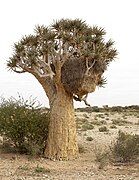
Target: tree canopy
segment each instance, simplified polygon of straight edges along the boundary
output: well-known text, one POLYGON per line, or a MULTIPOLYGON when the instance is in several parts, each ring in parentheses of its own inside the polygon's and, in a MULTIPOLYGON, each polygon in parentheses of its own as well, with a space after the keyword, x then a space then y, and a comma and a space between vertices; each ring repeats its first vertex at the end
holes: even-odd
POLYGON ((78 96, 87 94, 94 91, 95 86, 102 86, 105 84, 105 80, 103 77, 103 73, 107 68, 110 62, 114 60, 117 54, 117 50, 113 47, 114 43, 111 39, 107 41, 104 39, 106 33, 104 29, 100 27, 96 26, 92 27, 86 24, 86 22, 79 19, 72 20, 68 19, 61 19, 63 20, 56 21, 52 24, 46 28, 44 25, 35 27, 35 31, 33 35, 24 36, 20 41, 14 44, 14 52, 12 56, 9 60, 7 64, 10 69, 18 73, 22 73, 27 72, 31 73, 37 77, 46 79, 46 84, 48 80, 55 85, 60 83, 64 86, 65 90, 69 92, 78 96))

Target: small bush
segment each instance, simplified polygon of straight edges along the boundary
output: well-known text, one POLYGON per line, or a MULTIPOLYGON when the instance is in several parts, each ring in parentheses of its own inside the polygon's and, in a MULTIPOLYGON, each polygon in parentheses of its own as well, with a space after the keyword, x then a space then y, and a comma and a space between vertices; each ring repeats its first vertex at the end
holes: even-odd
POLYGON ((96 117, 91 123, 91 124, 100 126, 101 125, 106 125, 108 123, 104 120, 98 120, 96 117))
POLYGON ((76 122, 81 124, 86 123, 89 121, 85 118, 80 118, 76 117, 76 122))
POLYGON ((49 169, 45 169, 45 168, 37 165, 37 166, 34 171, 36 172, 34 173, 41 173, 45 174, 46 173, 50 173, 50 170, 49 169))
POLYGON ((116 125, 111 125, 110 128, 113 129, 117 129, 116 125))
POLYGON ((94 106, 93 108, 93 112, 100 112, 100 110, 98 106, 94 106))
POLYGON ((109 113, 105 112, 107 113, 104 113, 105 116, 109 116, 109 113))
POLYGON ((92 113, 93 112, 93 108, 91 107, 87 107, 85 108, 77 108, 76 110, 77 112, 81 112, 92 113))
POLYGON ((88 124, 88 120, 85 118, 80 118, 76 117, 76 124, 77 130, 84 130, 84 125, 82 124, 88 124))
POLYGON ((99 121, 97 120, 93 121, 92 120, 91 124, 99 126, 103 124, 99 121))
POLYGON ((119 126, 123 126, 128 124, 132 124, 133 123, 125 120, 119 119, 114 119, 113 121, 112 119, 112 124, 119 125, 119 126))
POLYGON ((108 128, 105 126, 103 126, 99 128, 99 131, 102 132, 108 132, 108 128))
POLYGON ((79 153, 81 153, 81 154, 86 152, 86 150, 84 146, 80 144, 78 145, 79 153))
POLYGON ((89 118, 89 116, 87 114, 83 114, 84 119, 85 118, 89 118))
POLYGON ((92 141, 94 139, 91 137, 87 137, 86 140, 88 141, 92 141))
POLYGON ((120 106, 114 106, 109 109, 113 112, 123 112, 123 108, 120 106))
POLYGON ((101 120, 100 123, 104 125, 108 124, 107 123, 105 120, 101 120))
POLYGON ((7 139, 6 141, 5 139, 2 145, 0 145, 0 151, 3 153, 15 153, 18 151, 14 148, 13 147, 13 142, 12 144, 11 140, 7 139))
POLYGON ((116 161, 121 162, 130 162, 136 160, 139 156, 139 135, 135 135, 127 134, 123 132, 119 131, 118 137, 116 143, 115 142, 113 152, 115 159, 116 157, 116 161))
POLYGON ((107 164, 108 166, 108 164, 110 160, 110 154, 109 150, 106 149, 104 150, 101 149, 103 148, 97 147, 95 149, 95 157, 96 157, 95 161, 99 163, 99 164, 98 168, 101 169, 103 169, 107 164))
POLYGON ((3 99, 0 105, 0 135, 4 135, 5 136, 12 141, 15 148, 21 153, 27 153, 33 155, 40 153, 42 153, 45 146, 45 142, 47 138, 48 128, 49 119, 48 114, 44 113, 41 113, 37 106, 35 108, 34 106, 35 102, 33 99, 32 102, 26 101, 20 98, 19 100, 16 100, 12 98, 8 100, 3 99))
POLYGON ((19 170, 28 171, 30 168, 26 165, 22 165, 24 166, 19 166, 18 168, 19 170))
POLYGON ((94 126, 92 124, 88 123, 84 124, 82 126, 82 131, 85 131, 94 129, 94 126))
POLYGON ((102 114, 96 114, 96 117, 101 118, 105 118, 104 115, 105 114, 100 113, 102 114))
POLYGON ((137 123, 135 123, 135 125, 139 125, 139 119, 137 123))

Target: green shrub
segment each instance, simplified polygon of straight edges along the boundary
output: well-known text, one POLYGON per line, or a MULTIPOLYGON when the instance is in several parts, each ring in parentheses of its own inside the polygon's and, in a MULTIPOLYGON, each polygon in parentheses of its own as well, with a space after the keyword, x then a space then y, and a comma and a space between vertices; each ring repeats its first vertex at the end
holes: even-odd
POLYGON ((0 105, 0 135, 5 136, 13 142, 15 148, 21 153, 27 153, 33 155, 40 153, 42 153, 43 149, 45 146, 45 142, 47 138, 48 131, 49 115, 45 113, 41 113, 39 108, 38 107, 34 107, 35 102, 33 99, 32 102, 26 101, 20 98, 19 100, 16 100, 12 98, 8 100, 3 99, 0 105))
POLYGON ((82 126, 82 131, 85 131, 94 129, 94 126, 92 124, 88 123, 84 124, 82 126))
POLYGON ((34 169, 35 173, 41 173, 46 174, 44 173, 49 173, 51 171, 48 169, 44 169, 46 168, 36 165, 38 166, 34 169))
POLYGON ((127 134, 123 132, 119 131, 118 137, 116 143, 114 145, 113 153, 116 160, 116 161, 123 162, 130 162, 136 160, 139 156, 139 135, 135 135, 127 134))
POLYGON ((28 171, 30 168, 26 165, 28 164, 24 164, 24 165, 18 167, 18 170, 28 171))
POLYGON ((108 128, 105 126, 103 126, 99 128, 99 131, 102 132, 108 132, 108 128))

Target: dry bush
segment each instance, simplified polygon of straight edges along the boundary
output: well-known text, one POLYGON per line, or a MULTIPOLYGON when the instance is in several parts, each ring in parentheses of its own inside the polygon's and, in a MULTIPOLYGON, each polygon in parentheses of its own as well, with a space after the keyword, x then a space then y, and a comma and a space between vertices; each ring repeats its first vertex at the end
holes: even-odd
POLYGON ((94 126, 93 125, 89 123, 86 123, 82 125, 82 131, 85 131, 94 129, 94 126))
POLYGON ((110 128, 113 129, 117 129, 117 126, 115 125, 111 125, 110 128))
POLYGON ((99 168, 100 169, 103 169, 106 165, 107 167, 108 163, 112 160, 110 159, 111 157, 111 153, 109 149, 107 148, 102 149, 102 147, 98 146, 96 146, 94 151, 95 153, 95 161, 99 163, 98 169, 99 168))
POLYGON ((93 138, 90 136, 89 135, 86 139, 86 141, 93 141, 93 138))
POLYGON ((102 132, 108 132, 109 131, 107 127, 105 126, 103 126, 99 128, 99 131, 102 132))
POLYGON ((112 122, 112 124, 122 126, 129 124, 131 124, 133 123, 122 119, 113 119, 112 122))
POLYGON ((81 154, 86 152, 86 148, 81 144, 78 145, 79 153, 81 154))
POLYGON ((115 159, 115 161, 127 163, 125 162, 132 162, 138 160, 139 156, 139 135, 133 135, 129 134, 119 131, 119 133, 116 141, 112 150, 112 153, 115 159))

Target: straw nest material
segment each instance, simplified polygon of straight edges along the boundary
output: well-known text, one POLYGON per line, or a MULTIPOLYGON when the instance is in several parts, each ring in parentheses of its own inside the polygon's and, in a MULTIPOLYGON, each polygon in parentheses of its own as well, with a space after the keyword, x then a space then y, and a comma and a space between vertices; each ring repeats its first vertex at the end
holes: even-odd
POLYGON ((75 94, 79 96, 82 96, 89 93, 94 92, 99 79, 104 70, 104 67, 98 66, 98 63, 96 62, 93 67, 89 70, 89 74, 86 74, 87 67, 86 66, 86 61, 78 58, 74 58, 76 59, 71 59, 65 62, 62 68, 62 82, 66 91, 67 91, 70 93, 75 94))

